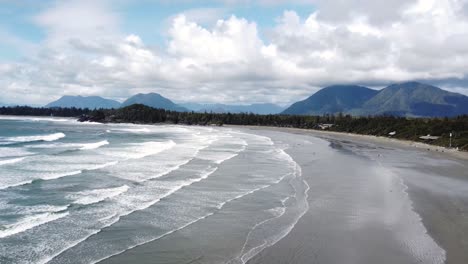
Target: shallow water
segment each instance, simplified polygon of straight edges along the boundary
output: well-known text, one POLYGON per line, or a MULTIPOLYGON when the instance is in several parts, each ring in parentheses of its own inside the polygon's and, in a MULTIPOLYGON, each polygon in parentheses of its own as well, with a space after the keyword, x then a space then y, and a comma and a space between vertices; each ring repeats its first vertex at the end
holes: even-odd
POLYGON ((198 259, 204 263, 243 263, 265 248, 271 246, 285 236, 308 209, 307 196, 308 185, 302 178, 300 166, 284 151, 288 145, 273 142, 270 138, 226 128, 167 126, 143 126, 139 125, 78 123, 68 119, 42 118, 0 117, 0 263, 96 263, 150 242, 165 241, 173 235, 186 230, 193 231, 182 242, 175 237, 168 243, 172 250, 161 250, 152 263, 178 263, 198 259), (204 245, 189 243, 200 236, 213 237, 203 240, 204 245), (199 250, 186 250, 198 246, 203 247, 203 255, 199 256, 199 250))

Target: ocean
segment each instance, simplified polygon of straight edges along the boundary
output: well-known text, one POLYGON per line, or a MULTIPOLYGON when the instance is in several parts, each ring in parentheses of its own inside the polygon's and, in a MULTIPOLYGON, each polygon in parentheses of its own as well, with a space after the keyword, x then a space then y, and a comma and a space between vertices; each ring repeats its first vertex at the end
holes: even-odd
POLYGON ((147 256, 154 263, 188 263, 201 260, 205 263, 245 263, 260 252, 286 236, 308 209, 307 194, 309 187, 302 177, 300 166, 284 151, 289 145, 273 141, 268 137, 228 128, 187 126, 79 123, 71 119, 58 118, 4 117, 0 118, 0 263, 97 263, 150 242, 164 240, 166 247, 147 256))

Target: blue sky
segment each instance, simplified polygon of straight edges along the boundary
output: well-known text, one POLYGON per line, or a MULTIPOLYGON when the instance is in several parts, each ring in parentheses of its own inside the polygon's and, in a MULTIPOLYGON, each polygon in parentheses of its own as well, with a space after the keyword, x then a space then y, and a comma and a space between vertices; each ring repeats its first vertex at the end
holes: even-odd
POLYGON ((468 0, 248 0, 214 0, 208 1, 176 0, 0 0, 0 102, 41 105, 65 95, 96 95, 121 100, 140 92, 157 92, 176 101, 208 103, 274 103, 286 105, 309 96, 324 86, 335 84, 359 84, 378 89, 396 82, 417 80, 468 95, 468 0))

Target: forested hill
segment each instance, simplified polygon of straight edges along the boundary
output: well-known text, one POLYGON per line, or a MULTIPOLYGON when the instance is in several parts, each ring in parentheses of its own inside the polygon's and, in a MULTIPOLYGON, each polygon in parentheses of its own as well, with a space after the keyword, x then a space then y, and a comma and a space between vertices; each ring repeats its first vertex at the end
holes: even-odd
POLYGON ((274 115, 234 114, 228 113, 222 114, 168 111, 163 109, 156 109, 142 105, 132 105, 121 109, 109 109, 94 110, 70 108, 56 108, 52 109, 44 108, 18 107, 0 107, 0 115, 58 116, 65 117, 75 117, 84 122, 89 121, 107 123, 122 123, 155 124, 160 123, 194 125, 221 125, 225 124, 236 125, 244 125, 290 127, 308 129, 321 129, 320 126, 332 126, 327 129, 331 131, 381 136, 389 136, 390 132, 395 132, 393 138, 417 141, 442 146, 449 146, 449 133, 453 133, 452 146, 468 152, 468 115, 451 118, 411 118, 388 116, 362 117, 353 117, 349 115, 331 115, 315 116, 293 115, 274 115), (429 134, 439 138, 428 142, 419 138, 429 134))
POLYGON ((405 82, 391 85, 379 91, 370 89, 365 87, 349 85, 345 86, 341 85, 330 86, 322 89, 305 100, 295 103, 284 111, 283 114, 306 115, 316 115, 346 113, 356 116, 379 115, 387 115, 411 117, 443 117, 447 116, 452 117, 465 114, 468 114, 468 96, 443 90, 437 87, 417 82, 405 82))

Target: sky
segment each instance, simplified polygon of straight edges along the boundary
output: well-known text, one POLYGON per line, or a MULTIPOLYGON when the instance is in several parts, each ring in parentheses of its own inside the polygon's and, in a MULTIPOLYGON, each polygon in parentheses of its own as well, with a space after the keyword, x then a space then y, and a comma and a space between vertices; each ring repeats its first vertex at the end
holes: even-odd
POLYGON ((137 93, 157 92, 177 102, 224 103, 230 104, 271 103, 286 105, 309 96, 321 88, 333 84, 359 84, 378 89, 397 82, 422 81, 452 91, 468 95, 468 0, 238 0, 138 0, 0 0, 0 103, 43 105, 64 95, 101 96, 121 101, 137 93))

